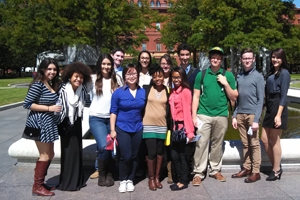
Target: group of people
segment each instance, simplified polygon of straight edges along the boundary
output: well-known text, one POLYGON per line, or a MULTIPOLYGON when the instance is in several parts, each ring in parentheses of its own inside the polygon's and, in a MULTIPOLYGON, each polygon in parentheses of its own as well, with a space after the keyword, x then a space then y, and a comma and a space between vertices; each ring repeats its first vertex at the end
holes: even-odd
POLYGON ((151 65, 151 54, 147 51, 140 51, 137 65, 131 64, 122 67, 125 51, 117 47, 111 54, 101 53, 96 66, 96 73, 92 74, 90 68, 82 63, 77 62, 67 65, 59 80, 59 68, 57 62, 49 57, 43 60, 25 98, 24 108, 31 110, 25 126, 41 130, 38 138, 33 138, 40 154, 36 164, 32 194, 43 196, 54 196, 53 190, 74 191, 78 190, 86 185, 83 173, 82 154, 82 132, 81 125, 84 107, 88 96, 92 99, 89 111, 89 125, 97 145, 97 155, 95 161, 95 171, 89 178, 98 178, 98 185, 108 187, 114 185, 115 166, 117 166, 120 181, 119 192, 134 192, 134 180, 138 168, 143 168, 143 162, 146 163, 149 189, 154 191, 163 187, 160 181, 163 163, 167 161, 168 182, 172 191, 186 189, 191 179, 194 186, 200 185, 206 174, 222 182, 227 180, 221 173, 223 152, 222 145, 228 125, 228 103, 236 102, 232 118, 232 127, 239 130, 243 146, 244 163, 241 171, 232 175, 232 178, 246 177, 245 182, 250 183, 260 180, 261 150, 259 140, 259 123, 264 104, 266 108, 266 113, 263 121, 261 138, 271 162, 273 169, 267 179, 269 181, 280 179, 282 174, 280 138, 282 131, 287 128, 287 113, 286 98, 290 80, 287 61, 283 49, 275 49, 271 55, 271 67, 264 84, 264 77, 254 68, 255 54, 251 48, 241 50, 242 71, 238 74, 236 80, 232 73, 222 68, 224 52, 222 48, 214 47, 208 52, 210 64, 207 69, 201 71, 192 67, 190 60, 191 52, 188 44, 180 44, 177 51, 181 65, 177 67, 173 66, 172 58, 167 54, 161 57, 159 65, 151 65), (61 136, 61 172, 58 187, 49 187, 43 183, 49 166, 54 156, 53 142, 61 136), (176 130, 184 130, 186 140, 172 141, 170 146, 165 146, 166 135, 176 130), (117 165, 114 152, 107 149, 107 140, 116 140, 118 145, 118 154, 117 165), (195 141, 195 137, 201 134, 201 138, 195 141), (56 103, 59 98, 63 104, 56 103))

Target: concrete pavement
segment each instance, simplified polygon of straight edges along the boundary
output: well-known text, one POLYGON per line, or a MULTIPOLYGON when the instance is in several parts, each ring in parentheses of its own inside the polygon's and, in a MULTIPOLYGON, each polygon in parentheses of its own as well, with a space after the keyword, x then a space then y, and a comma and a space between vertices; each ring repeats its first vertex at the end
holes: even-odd
MULTIPOLYGON (((250 184, 244 183, 244 179, 232 179, 231 174, 236 172, 240 169, 234 166, 224 166, 223 173, 228 180, 224 183, 216 181, 215 179, 207 177, 199 187, 195 187, 190 184, 188 189, 173 192, 169 189, 169 185, 166 183, 166 179, 163 180, 163 189, 155 191, 149 191, 147 184, 147 179, 142 180, 136 184, 135 192, 122 194, 118 192, 119 181, 116 181, 114 186, 108 188, 104 187, 99 187, 96 180, 87 179, 87 186, 79 191, 71 192, 55 191, 56 196, 50 197, 33 197, 31 194, 31 189, 33 182, 33 174, 34 164, 23 164, 17 163, 17 160, 8 156, 7 151, 11 144, 21 138, 21 134, 24 129, 27 111, 21 107, 18 107, 0 111, 0 200, 31 199, 78 199, 82 200, 105 199, 154 199, 158 200, 163 199, 231 199, 300 199, 300 194, 299 190, 300 182, 300 170, 299 166, 291 167, 287 167, 283 166, 283 171, 282 180, 273 182, 269 182, 265 181, 267 174, 261 173, 262 180, 250 184)), ((46 178, 47 183, 54 186, 58 183, 59 169, 59 165, 51 165, 46 178)), ((85 171, 86 179, 95 170, 86 166, 85 171)))

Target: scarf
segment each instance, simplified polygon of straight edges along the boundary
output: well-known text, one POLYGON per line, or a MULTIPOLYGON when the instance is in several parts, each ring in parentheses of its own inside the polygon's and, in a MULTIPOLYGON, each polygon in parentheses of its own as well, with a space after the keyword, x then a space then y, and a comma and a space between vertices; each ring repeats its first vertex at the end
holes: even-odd
POLYGON ((60 117, 60 124, 64 119, 67 115, 68 115, 70 123, 73 125, 77 118, 78 117, 82 117, 83 115, 83 110, 85 102, 85 98, 87 93, 86 87, 82 85, 81 85, 76 89, 75 93, 69 81, 68 83, 67 83, 61 87, 60 91, 60 95, 59 95, 63 102, 62 109, 60 117))

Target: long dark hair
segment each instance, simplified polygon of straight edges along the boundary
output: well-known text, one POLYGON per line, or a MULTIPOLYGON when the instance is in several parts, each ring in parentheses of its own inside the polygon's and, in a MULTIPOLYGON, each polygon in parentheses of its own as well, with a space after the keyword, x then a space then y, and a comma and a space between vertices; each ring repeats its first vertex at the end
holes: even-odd
POLYGON ((275 68, 272 63, 272 56, 274 55, 279 58, 282 59, 282 63, 278 71, 275 75, 275 78, 279 77, 280 73, 281 73, 282 69, 284 69, 288 70, 289 67, 287 61, 285 52, 282 48, 278 48, 274 50, 273 50, 270 55, 270 70, 266 77, 267 78, 275 72, 275 68))
POLYGON ((138 56, 138 60, 137 67, 140 72, 142 71, 142 67, 140 63, 140 58, 142 53, 147 53, 149 56, 149 58, 148 71, 152 63, 152 58, 150 52, 146 50, 144 50, 140 52, 138 56))
POLYGON ((57 91, 60 83, 59 76, 59 72, 60 72, 58 64, 56 60, 52 58, 45 58, 40 64, 38 67, 38 69, 33 81, 31 82, 29 86, 30 86, 35 82, 43 82, 45 81, 45 77, 44 70, 46 70, 50 64, 51 64, 55 65, 57 72, 56 76, 51 80, 50 84, 49 84, 51 88, 55 91, 57 91))
POLYGON ((102 63, 105 58, 109 60, 111 63, 111 68, 109 74, 110 79, 111 77, 111 92, 112 92, 119 87, 114 69, 114 63, 113 59, 109 54, 105 53, 100 53, 96 66, 96 76, 95 87, 97 96, 99 96, 103 94, 103 84, 102 79, 103 81, 102 67, 102 63))
POLYGON ((180 74, 181 80, 181 84, 182 88, 188 88, 188 89, 190 88, 189 85, 187 77, 185 70, 184 70, 180 67, 176 67, 172 69, 171 68, 169 83, 170 87, 172 84, 172 75, 174 72, 178 72, 180 74))

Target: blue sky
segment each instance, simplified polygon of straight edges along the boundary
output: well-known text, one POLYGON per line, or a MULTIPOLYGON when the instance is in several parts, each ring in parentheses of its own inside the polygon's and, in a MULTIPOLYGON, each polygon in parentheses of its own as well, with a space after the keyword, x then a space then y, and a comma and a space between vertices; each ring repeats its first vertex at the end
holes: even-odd
POLYGON ((294 4, 295 4, 297 8, 300 8, 300 0, 294 0, 294 4))

